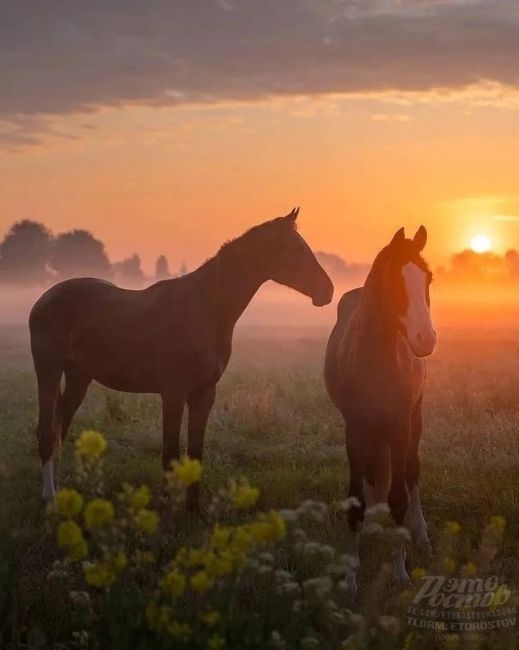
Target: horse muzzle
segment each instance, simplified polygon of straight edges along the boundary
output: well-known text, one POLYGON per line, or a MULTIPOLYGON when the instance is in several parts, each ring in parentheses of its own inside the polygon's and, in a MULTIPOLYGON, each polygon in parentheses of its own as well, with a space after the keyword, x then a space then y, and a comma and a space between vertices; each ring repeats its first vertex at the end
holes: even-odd
POLYGON ((332 301, 334 292, 334 288, 332 282, 329 280, 326 284, 320 291, 313 294, 312 297, 312 301, 313 305, 319 307, 327 305, 332 301))

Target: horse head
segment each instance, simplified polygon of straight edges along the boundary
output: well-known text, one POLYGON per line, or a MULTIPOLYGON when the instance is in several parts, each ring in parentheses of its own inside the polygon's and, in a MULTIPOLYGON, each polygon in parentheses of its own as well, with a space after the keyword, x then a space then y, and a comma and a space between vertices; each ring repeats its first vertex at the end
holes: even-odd
POLYGON ((323 306, 330 303, 333 297, 334 287, 329 277, 317 260, 314 254, 302 236, 298 233, 296 224, 299 208, 292 210, 287 216, 278 218, 271 222, 275 227, 273 234, 272 244, 269 248, 270 279, 278 283, 289 287, 311 298, 314 306, 323 306))
POLYGON ((436 345, 436 333, 433 327, 431 316, 429 288, 432 281, 432 275, 427 264, 421 254, 427 242, 427 232, 424 226, 420 226, 413 239, 406 239, 403 227, 398 230, 389 244, 383 251, 384 265, 383 281, 385 285, 384 290, 388 300, 388 309, 393 315, 398 327, 407 338, 410 346, 414 354, 419 357, 424 357, 432 354, 436 345))

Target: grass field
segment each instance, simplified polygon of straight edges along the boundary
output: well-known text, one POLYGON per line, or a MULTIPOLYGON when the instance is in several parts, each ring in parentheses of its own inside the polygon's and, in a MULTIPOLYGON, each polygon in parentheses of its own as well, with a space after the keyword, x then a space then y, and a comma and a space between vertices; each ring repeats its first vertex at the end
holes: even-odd
MULTIPOLYGON (((345 497, 348 477, 341 418, 327 399, 321 375, 326 334, 318 330, 283 331, 244 329, 237 334, 231 363, 219 387, 217 401, 208 426, 204 464, 203 500, 230 476, 245 475, 262 490, 258 509, 294 507, 307 498, 330 502, 345 497)), ((422 447, 421 496, 433 544, 446 520, 458 521, 462 528, 454 559, 460 563, 470 558, 490 515, 502 515, 507 521, 503 547, 496 557, 494 571, 517 586, 518 572, 519 508, 519 334, 512 333, 480 336, 449 332, 429 362, 422 447)), ((40 630, 43 639, 55 639, 64 633, 63 614, 50 607, 47 574, 57 552, 50 550, 40 498, 40 470, 34 432, 37 413, 35 385, 25 329, 14 325, 0 328, 0 459, 5 465, 1 511, 13 544, 9 545, 0 567, 0 614, 12 625, 40 630)), ((108 493, 115 493, 122 482, 147 483, 159 492, 161 430, 159 402, 156 396, 116 394, 94 384, 75 420, 64 450, 63 485, 72 477, 72 441, 79 431, 90 427, 104 432, 109 442, 106 460, 108 493)), ((364 562, 360 578, 361 591, 351 607, 362 608, 364 588, 378 569, 381 550, 370 541, 360 550, 364 562)), ((323 540, 341 548, 346 536, 345 525, 341 523, 317 531, 323 540)), ((411 551, 408 563, 411 567, 419 561, 411 551)))

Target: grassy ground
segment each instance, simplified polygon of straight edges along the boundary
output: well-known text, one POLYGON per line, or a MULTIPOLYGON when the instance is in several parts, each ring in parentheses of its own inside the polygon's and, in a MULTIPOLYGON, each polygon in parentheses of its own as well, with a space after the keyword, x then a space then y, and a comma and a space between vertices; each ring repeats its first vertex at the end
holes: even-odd
MULTIPOLYGON (((244 474, 263 491, 258 508, 291 507, 308 498, 330 502, 345 496, 348 476, 341 419, 328 400, 321 377, 325 338, 318 332, 296 332, 291 336, 249 330, 237 335, 232 361, 220 385, 206 440, 204 492, 205 496, 229 476, 244 474)), ((501 514, 508 522, 503 548, 494 562, 496 573, 503 574, 512 582, 517 581, 519 525, 518 479, 519 473, 519 335, 456 338, 454 333, 444 339, 430 363, 425 405, 425 428, 421 448, 422 468, 421 489, 425 513, 429 523, 433 544, 444 521, 456 520, 463 526, 455 560, 462 561, 470 556, 490 515, 501 514)), ((40 500, 40 471, 34 433, 37 411, 34 379, 25 329, 13 326, 0 328, 0 456, 8 470, 1 497, 4 520, 16 541, 0 566, 0 589, 11 616, 14 607, 22 625, 36 624, 45 629, 58 625, 59 613, 50 614, 44 600, 45 580, 50 559, 40 500)), ((160 485, 160 452, 161 440, 159 400, 154 396, 117 394, 94 384, 77 415, 64 451, 63 485, 72 471, 72 440, 84 427, 104 431, 109 442, 106 464, 109 491, 115 492, 122 481, 150 484, 157 492, 160 485)), ((377 550, 367 543, 361 583, 376 569, 377 550)), ((323 539, 341 546, 346 534, 342 525, 321 531, 323 539)), ((410 554, 410 566, 417 560, 410 554)))

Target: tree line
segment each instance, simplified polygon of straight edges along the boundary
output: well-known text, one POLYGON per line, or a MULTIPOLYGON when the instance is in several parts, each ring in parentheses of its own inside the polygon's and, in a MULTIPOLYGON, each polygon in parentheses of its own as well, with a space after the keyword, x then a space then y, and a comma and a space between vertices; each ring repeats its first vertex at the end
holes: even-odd
POLYGON ((453 255, 450 260, 449 268, 439 267, 435 273, 437 279, 464 282, 506 283, 519 281, 519 253, 514 249, 508 250, 503 256, 493 252, 477 253, 471 250, 467 249, 453 255))
POLYGON ((45 284, 73 277, 89 276, 107 279, 129 286, 141 286, 148 281, 162 280, 187 273, 187 268, 183 262, 178 274, 171 274, 166 256, 161 254, 156 261, 153 277, 146 277, 141 266, 141 260, 138 254, 134 254, 121 261, 113 263, 109 260, 104 244, 86 229, 76 229, 56 234, 40 222, 25 219, 16 222, 9 229, 0 244, 0 284, 23 284, 28 285, 45 284))
MULTIPOLYGON (((166 255, 161 255, 157 258, 153 275, 147 278, 142 269, 140 256, 136 253, 120 261, 111 263, 104 244, 86 229, 75 229, 55 235, 41 222, 25 219, 16 222, 9 229, 0 244, 0 285, 15 284, 35 285, 46 284, 73 277, 91 276, 107 279, 126 286, 138 287, 150 282, 183 275, 188 271, 184 262, 177 273, 171 273, 166 255)), ((519 281, 519 253, 512 249, 502 256, 491 252, 479 254, 467 249, 453 255, 448 268, 440 267, 434 273, 439 280, 502 282, 519 281)), ((335 280, 348 282, 361 283, 369 270, 369 265, 348 263, 340 256, 319 250, 316 255, 320 262, 335 280)))

